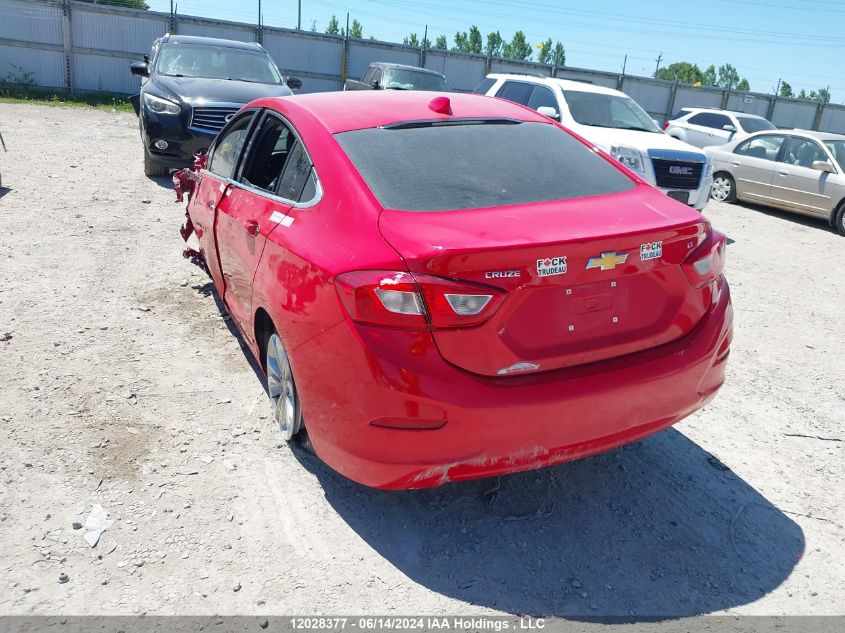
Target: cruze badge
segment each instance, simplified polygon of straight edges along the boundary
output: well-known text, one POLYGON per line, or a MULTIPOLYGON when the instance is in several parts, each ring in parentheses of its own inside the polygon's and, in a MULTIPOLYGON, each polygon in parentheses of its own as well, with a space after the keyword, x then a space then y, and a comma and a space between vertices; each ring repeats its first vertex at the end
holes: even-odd
POLYGON ((689 176, 693 175, 693 170, 691 167, 674 165, 669 165, 669 173, 673 175, 680 175, 689 176))
POLYGON ((484 276, 486 279, 507 278, 516 278, 521 276, 521 270, 505 270, 503 271, 491 271, 485 272, 484 276))
POLYGON ((618 253, 610 251, 612 252, 604 252, 598 257, 593 257, 589 259, 585 269, 599 268, 601 271, 614 269, 617 265, 625 263, 629 253, 618 253))

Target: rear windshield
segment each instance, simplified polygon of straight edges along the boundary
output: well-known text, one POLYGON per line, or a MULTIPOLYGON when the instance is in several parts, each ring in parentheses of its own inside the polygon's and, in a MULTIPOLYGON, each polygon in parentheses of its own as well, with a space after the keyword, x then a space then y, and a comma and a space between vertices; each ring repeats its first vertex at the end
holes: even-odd
POLYGON ((512 205, 584 197, 625 191, 635 186, 624 174, 565 132, 550 124, 529 122, 513 123, 503 122, 463 123, 459 124, 394 128, 375 128, 339 133, 335 137, 383 207, 390 209, 428 212, 512 205))
POLYGON ((762 118, 737 116, 736 118, 745 132, 752 133, 761 131, 778 129, 772 123, 767 120, 762 118))
POLYGON ((444 78, 437 74, 415 71, 411 69, 397 68, 391 68, 389 67, 385 69, 381 87, 385 89, 429 91, 449 91, 449 88, 444 78))

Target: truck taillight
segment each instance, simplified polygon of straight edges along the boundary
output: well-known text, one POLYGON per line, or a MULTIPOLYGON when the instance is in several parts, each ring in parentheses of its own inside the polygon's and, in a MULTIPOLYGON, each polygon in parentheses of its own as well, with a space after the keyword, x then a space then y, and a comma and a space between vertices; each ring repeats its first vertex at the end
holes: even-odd
POLYGON ((501 289, 472 282, 451 280, 430 275, 393 271, 356 271, 339 275, 336 280, 336 286, 344 307, 352 319, 357 322, 398 328, 419 330, 468 327, 478 325, 490 318, 499 306, 506 293, 501 289))
POLYGON ((710 230, 705 239, 687 258, 683 264, 683 268, 690 282, 694 287, 699 288, 715 280, 723 273, 725 267, 726 235, 716 230, 710 230))

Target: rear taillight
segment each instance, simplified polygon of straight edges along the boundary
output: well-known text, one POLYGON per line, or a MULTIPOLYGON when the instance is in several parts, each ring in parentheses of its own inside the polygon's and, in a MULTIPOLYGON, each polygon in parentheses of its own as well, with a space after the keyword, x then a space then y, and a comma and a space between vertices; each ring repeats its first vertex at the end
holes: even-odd
POLYGON ((682 266, 693 287, 699 288, 717 279, 724 272, 725 262, 726 236, 719 231, 711 230, 702 244, 697 247, 687 258, 682 266))
POLYGON ((471 282, 457 281, 429 275, 392 271, 358 271, 339 275, 335 281, 339 295, 350 317, 356 322, 415 330, 468 327, 477 325, 489 319, 499 306, 506 293, 500 289, 471 282))
POLYGON ((670 124, 670 121, 667 120, 664 124, 663 126, 663 130, 669 129, 668 128, 670 124))

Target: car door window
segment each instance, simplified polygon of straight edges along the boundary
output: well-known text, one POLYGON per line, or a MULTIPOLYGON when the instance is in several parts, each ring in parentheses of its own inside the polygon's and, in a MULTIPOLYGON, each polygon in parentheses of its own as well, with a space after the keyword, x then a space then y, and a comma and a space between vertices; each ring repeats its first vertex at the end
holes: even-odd
POLYGON ((374 74, 375 70, 374 68, 368 68, 361 80, 362 83, 365 84, 369 85, 371 81, 374 74))
POLYGON ((209 161, 209 171, 224 179, 234 179, 239 160, 249 132, 254 113, 249 112, 234 120, 230 126, 224 130, 214 143, 209 161))
POLYGON ((712 123, 711 127, 718 130, 723 130, 725 125, 733 125, 730 118, 724 115, 716 114, 712 115, 712 123))
POLYGON ((714 127, 713 122, 713 115, 710 113, 700 113, 691 117, 688 121, 691 124, 697 125, 705 127, 714 127))
POLYGON ((809 139, 798 137, 790 137, 785 151, 780 161, 792 165, 810 168, 813 162, 818 160, 822 161, 826 161, 827 157, 821 147, 814 141, 809 139))
POLYGON ((536 110, 540 107, 550 107, 558 111, 557 101, 552 90, 544 86, 534 86, 534 90, 531 94, 527 104, 529 108, 536 110))
POLYGON ((526 106, 533 90, 533 86, 529 83, 513 81, 506 81, 496 96, 524 105, 526 106))
POLYGON ((785 137, 781 135, 768 135, 753 138, 738 145, 734 151, 735 154, 742 155, 774 161, 777 157, 781 147, 785 141, 785 137))
POLYGON ((312 171, 312 166, 309 158, 301 142, 297 140, 291 149, 282 174, 278 191, 278 195, 283 198, 297 202, 301 199, 303 193, 312 171))
POLYGON ((240 180, 245 184, 272 193, 276 192, 285 165, 297 140, 295 135, 282 120, 268 113, 261 122, 248 150, 248 154, 240 180))

